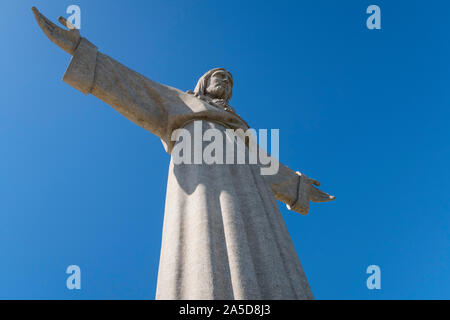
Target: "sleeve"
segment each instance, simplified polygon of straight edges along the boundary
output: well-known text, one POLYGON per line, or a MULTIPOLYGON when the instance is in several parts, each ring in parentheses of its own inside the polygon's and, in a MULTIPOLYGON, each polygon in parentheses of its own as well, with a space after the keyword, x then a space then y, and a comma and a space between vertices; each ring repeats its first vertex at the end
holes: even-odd
POLYGON ((63 81, 85 94, 92 94, 109 105, 133 122, 163 139, 166 133, 169 109, 183 103, 180 97, 183 93, 179 90, 153 81, 128 68, 106 55, 98 51, 97 47, 83 37, 75 52, 64 76, 63 81))
POLYGON ((269 184, 273 192, 276 199, 286 204, 288 209, 299 213, 303 215, 307 214, 309 210, 309 189, 311 186, 307 177, 299 172, 295 172, 289 168, 280 163, 279 164, 279 169, 277 173, 273 175, 268 175, 264 176, 266 180, 269 184))

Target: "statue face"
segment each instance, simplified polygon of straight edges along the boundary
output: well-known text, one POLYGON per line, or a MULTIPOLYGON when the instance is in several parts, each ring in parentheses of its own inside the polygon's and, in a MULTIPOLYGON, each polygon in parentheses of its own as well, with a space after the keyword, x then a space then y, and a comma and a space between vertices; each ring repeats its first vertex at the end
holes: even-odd
POLYGON ((213 99, 227 99, 230 95, 232 88, 232 80, 227 72, 222 70, 218 70, 212 74, 208 82, 208 85, 206 89, 206 95, 213 99))

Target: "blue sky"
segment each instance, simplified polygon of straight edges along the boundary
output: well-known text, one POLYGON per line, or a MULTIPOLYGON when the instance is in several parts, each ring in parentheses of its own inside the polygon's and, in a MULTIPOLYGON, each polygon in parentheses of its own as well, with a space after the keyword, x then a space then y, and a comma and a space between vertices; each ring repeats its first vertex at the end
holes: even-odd
POLYGON ((54 21, 72 4, 80 5, 82 16, 81 33, 102 51, 153 80, 185 90, 192 89, 200 75, 214 67, 225 67, 234 74, 232 107, 255 128, 280 128, 280 161, 321 181, 323 189, 338 197, 330 204, 313 204, 309 215, 305 217, 280 207, 316 299, 450 299, 450 146, 450 43, 447 21, 450 4, 443 1, 205 1, 20 1, 0 2, 2 47, 0 51, 0 149, 0 299, 154 299, 155 294, 169 157, 156 137, 130 122, 93 96, 87 97, 60 81, 71 57, 50 42, 38 28, 31 13, 32 4, 54 21), (66 267, 72 264, 80 265, 82 275, 82 290, 66 289, 66 267), (381 6, 382 30, 367 30, 365 9, 372 4, 381 6), (366 286, 366 268, 373 263, 381 267, 381 290, 368 290, 366 286))

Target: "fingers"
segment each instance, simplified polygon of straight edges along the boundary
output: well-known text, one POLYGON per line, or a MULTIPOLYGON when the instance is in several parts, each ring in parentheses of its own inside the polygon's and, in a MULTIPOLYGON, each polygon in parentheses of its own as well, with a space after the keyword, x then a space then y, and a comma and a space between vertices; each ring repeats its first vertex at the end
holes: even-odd
POLYGON ((35 8, 37 7, 33 7, 32 10, 39 25, 42 27, 43 25, 49 28, 50 29, 58 28, 57 25, 48 19, 35 8))
POLYGON ((311 197, 311 201, 316 202, 324 202, 331 201, 335 199, 335 196, 332 196, 314 187, 312 187, 310 197, 311 197))
POLYGON ((68 22, 64 17, 60 16, 58 18, 58 22, 65 27, 69 27, 67 25, 68 22))
POLYGON ((43 15, 38 11, 36 7, 32 7, 32 10, 36 20, 38 24, 45 33, 52 31, 46 23, 43 15))
POLYGON ((58 20, 62 25, 71 30, 77 29, 76 28, 71 22, 67 21, 64 17, 60 16, 58 19, 58 20))
POLYGON ((56 29, 60 28, 52 22, 43 15, 34 7, 32 9, 36 20, 38 24, 45 34, 51 39, 53 38, 53 34, 56 29))
POLYGON ((301 174, 301 173, 297 171, 296 173, 300 175, 305 178, 306 178, 306 182, 307 180, 309 184, 310 183, 317 186, 320 186, 320 182, 305 175, 306 174, 301 174))

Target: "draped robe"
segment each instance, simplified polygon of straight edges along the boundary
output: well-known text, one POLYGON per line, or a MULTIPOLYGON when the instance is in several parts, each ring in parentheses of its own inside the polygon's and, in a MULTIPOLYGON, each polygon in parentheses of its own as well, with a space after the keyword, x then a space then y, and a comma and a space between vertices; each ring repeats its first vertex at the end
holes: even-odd
MULTIPOLYGON (((291 210, 304 213, 300 204, 305 201, 305 195, 300 190, 300 175, 281 164, 277 174, 264 176, 260 174, 260 164, 175 164, 172 157, 169 169, 156 299, 313 299, 313 295, 275 199, 285 202, 291 210)), ((159 137, 168 153, 172 152, 175 142, 170 139, 174 129, 184 128, 192 133, 194 125, 193 121, 202 120, 202 131, 212 127, 222 132, 228 129, 248 129, 247 124, 234 113, 214 106, 192 95, 153 81, 128 68, 106 55, 98 51, 96 46, 82 37, 62 80, 87 95, 92 94, 105 102, 133 122, 159 137)))

